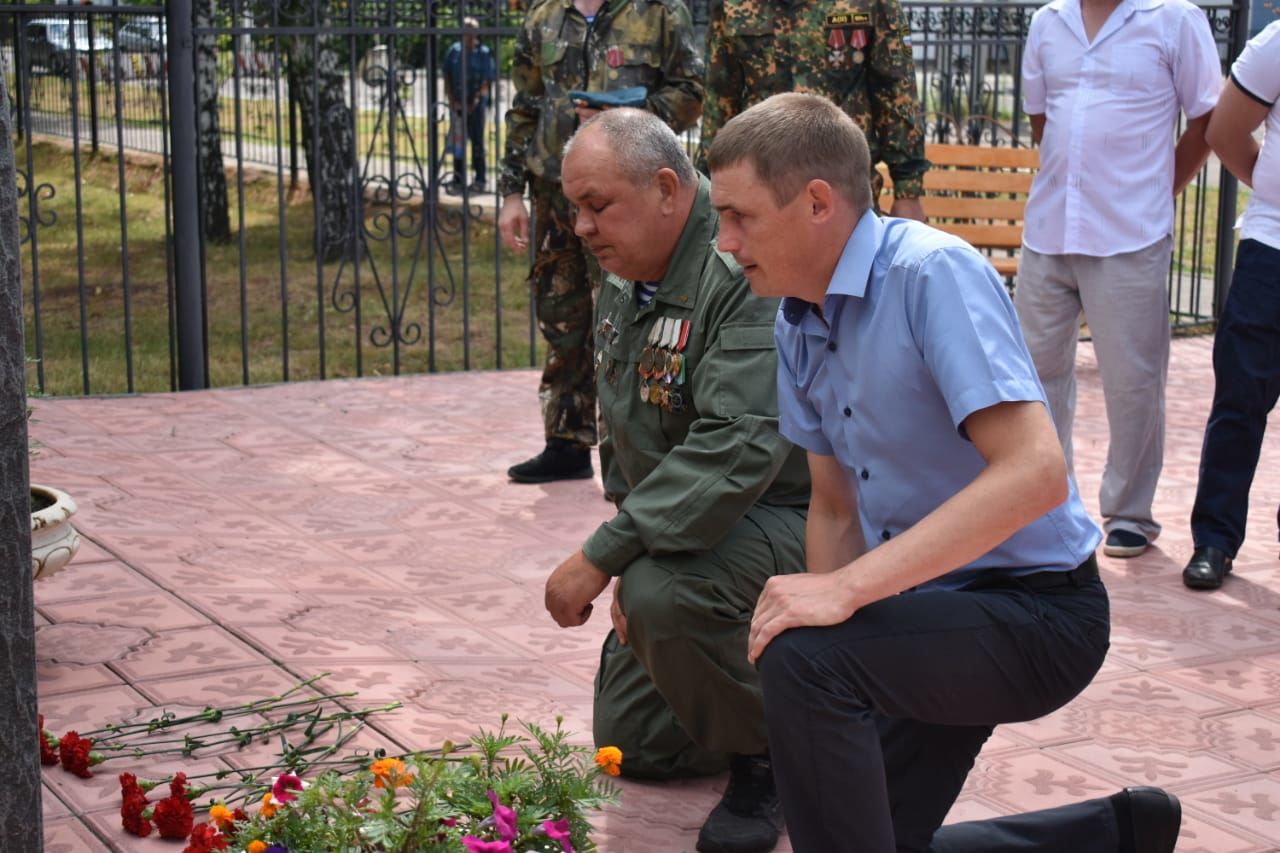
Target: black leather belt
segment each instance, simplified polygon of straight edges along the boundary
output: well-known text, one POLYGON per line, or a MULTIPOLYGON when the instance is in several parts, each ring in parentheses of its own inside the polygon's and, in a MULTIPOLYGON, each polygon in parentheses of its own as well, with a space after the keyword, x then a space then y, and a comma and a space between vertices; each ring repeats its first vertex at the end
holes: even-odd
POLYGON ((1032 589, 1044 589, 1065 586, 1081 586, 1099 577, 1098 565, 1095 554, 1091 554, 1086 560, 1075 569, 1067 571, 1047 571, 1011 578, 1016 582, 1032 589))

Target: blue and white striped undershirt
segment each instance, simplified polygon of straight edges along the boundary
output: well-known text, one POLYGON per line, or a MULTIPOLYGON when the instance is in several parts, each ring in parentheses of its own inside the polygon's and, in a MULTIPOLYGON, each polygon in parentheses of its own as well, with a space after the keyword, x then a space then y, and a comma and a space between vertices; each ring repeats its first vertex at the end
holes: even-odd
POLYGON ((636 296, 639 307, 643 307, 648 304, 659 289, 660 282, 642 281, 636 281, 636 296))

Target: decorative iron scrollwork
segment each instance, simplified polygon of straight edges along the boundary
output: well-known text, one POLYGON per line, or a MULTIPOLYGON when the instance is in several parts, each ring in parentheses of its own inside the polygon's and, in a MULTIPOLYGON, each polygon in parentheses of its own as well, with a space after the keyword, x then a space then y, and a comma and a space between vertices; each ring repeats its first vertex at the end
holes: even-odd
POLYGON ((43 182, 32 187, 27 173, 21 169, 16 169, 17 185, 17 196, 19 200, 29 197, 29 201, 25 205, 19 201, 20 245, 30 242, 33 236, 33 225, 36 230, 53 226, 59 220, 55 210, 40 210, 40 203, 52 200, 56 195, 56 188, 48 182, 43 182), (23 215, 22 210, 29 211, 29 216, 23 215))

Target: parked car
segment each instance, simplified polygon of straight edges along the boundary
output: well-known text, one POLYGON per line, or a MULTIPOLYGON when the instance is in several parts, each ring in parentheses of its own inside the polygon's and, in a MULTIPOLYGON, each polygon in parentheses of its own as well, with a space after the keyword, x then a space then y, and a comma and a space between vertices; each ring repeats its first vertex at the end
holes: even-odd
MULTIPOLYGON (((88 21, 48 18, 30 20, 26 26, 26 44, 30 64, 43 66, 47 71, 60 75, 68 75, 75 63, 75 56, 80 54, 87 55, 90 50, 88 21)), ((94 29, 92 46, 93 52, 108 54, 114 45, 104 24, 98 23, 94 29)))
POLYGON ((116 43, 122 51, 145 53, 164 53, 166 45, 163 23, 159 19, 137 18, 121 25, 116 36, 116 43))

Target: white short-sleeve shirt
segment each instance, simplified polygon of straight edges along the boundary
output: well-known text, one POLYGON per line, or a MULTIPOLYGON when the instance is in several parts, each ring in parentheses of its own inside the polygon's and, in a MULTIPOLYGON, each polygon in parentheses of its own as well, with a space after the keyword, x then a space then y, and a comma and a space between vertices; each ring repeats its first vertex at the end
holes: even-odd
POLYGON ((1241 238, 1257 240, 1280 250, 1280 135, 1280 115, 1277 102, 1280 97, 1280 20, 1269 25, 1250 41, 1231 68, 1232 81, 1247 95, 1270 107, 1265 123, 1264 141, 1252 174, 1253 194, 1247 206, 1241 225, 1241 238))
POLYGON ((1027 203, 1023 240, 1030 249, 1047 254, 1082 254, 1101 257, 1144 249, 1171 232, 1174 221, 1173 184, 1175 130, 1179 109, 1192 119, 1204 115, 1215 106, 1221 87, 1221 62, 1205 13, 1188 0, 1123 0, 1090 42, 1085 33, 1079 0, 1055 0, 1035 12, 1022 62, 1026 113, 1046 115, 1040 166, 1027 203))

